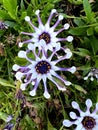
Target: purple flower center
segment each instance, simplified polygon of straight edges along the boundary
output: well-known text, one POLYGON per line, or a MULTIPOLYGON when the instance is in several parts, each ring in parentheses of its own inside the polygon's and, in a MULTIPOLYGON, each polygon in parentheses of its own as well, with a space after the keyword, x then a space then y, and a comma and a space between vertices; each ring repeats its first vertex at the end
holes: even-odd
POLYGON ((43 32, 39 37, 39 40, 43 39, 44 41, 45 39, 46 44, 49 44, 50 42, 50 36, 47 32, 43 32))
POLYGON ((95 119, 93 117, 85 116, 83 120, 82 119, 82 123, 85 129, 90 130, 92 130, 96 124, 95 119))
POLYGON ((38 62, 35 67, 37 72, 38 73, 43 74, 47 74, 45 73, 49 72, 50 68, 51 70, 51 65, 46 61, 43 60, 43 61, 38 62))

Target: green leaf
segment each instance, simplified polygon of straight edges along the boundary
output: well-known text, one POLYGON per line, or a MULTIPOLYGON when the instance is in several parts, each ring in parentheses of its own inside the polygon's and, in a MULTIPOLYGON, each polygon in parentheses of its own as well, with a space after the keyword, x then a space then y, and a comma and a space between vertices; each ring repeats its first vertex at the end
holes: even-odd
POLYGON ((13 85, 8 81, 1 78, 0 79, 0 84, 3 86, 8 86, 14 88, 16 87, 13 85))
POLYGON ((20 7, 21 5, 21 11, 25 11, 25 7, 24 2, 25 1, 21 0, 20 7))
POLYGON ((26 114, 25 118, 28 124, 28 126, 29 124, 31 128, 34 129, 34 127, 32 119, 27 115, 26 114))
POLYGON ((10 17, 6 11, 4 10, 0 10, 0 19, 6 20, 4 19, 10 19, 10 17))
POLYGON ((8 116, 9 115, 3 112, 0 112, 0 119, 4 120, 5 122, 6 120, 8 116))
POLYGON ((26 59, 24 58, 15 57, 15 62, 16 64, 24 66, 28 63, 26 59))
POLYGON ((83 0, 83 5, 86 16, 88 18, 89 22, 91 22, 92 18, 93 17, 91 8, 90 4, 88 0, 83 0))
POLYGON ((49 120, 48 121, 48 130, 57 130, 57 129, 53 127, 49 120))
POLYGON ((97 26, 94 28, 97 33, 98 33, 98 26, 97 26))
POLYGON ((8 14, 12 17, 10 18, 16 19, 17 11, 17 0, 3 0, 3 3, 4 7, 8 12, 8 14))
POLYGON ((81 26, 85 25, 84 21, 80 18, 76 18, 75 17, 74 22, 77 26, 81 26))
POLYGON ((89 27, 85 26, 80 26, 82 27, 76 27, 69 30, 68 32, 73 35, 86 35, 86 29, 89 27))
POLYGON ((79 91, 84 93, 85 94, 88 92, 82 88, 82 86, 76 84, 72 85, 79 91))
POLYGON ((78 48, 79 51, 74 51, 74 53, 80 56, 85 57, 91 54, 90 53, 87 49, 82 48, 78 48))
POLYGON ((88 28, 87 31, 87 35, 90 36, 94 34, 93 28, 91 27, 92 28, 88 28))
POLYGON ((18 25, 14 22, 9 21, 5 21, 5 24, 9 26, 9 27, 13 27, 13 28, 18 25))
POLYGON ((93 51, 93 53, 95 56, 98 51, 98 39, 94 36, 93 36, 88 39, 90 39, 90 43, 93 51))

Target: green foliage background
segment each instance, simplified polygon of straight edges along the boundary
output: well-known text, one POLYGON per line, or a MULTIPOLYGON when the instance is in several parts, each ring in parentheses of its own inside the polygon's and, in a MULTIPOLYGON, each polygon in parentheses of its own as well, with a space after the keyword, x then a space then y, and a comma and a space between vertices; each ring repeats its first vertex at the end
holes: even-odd
MULTIPOLYGON (((98 7, 98 0, 90 2, 90 0, 65 0, 67 1, 61 0, 0 0, 0 20, 4 22, 8 27, 7 29, 0 30, 0 130, 2 130, 6 124, 6 120, 9 114, 14 116, 12 122, 14 125, 14 130, 66 130, 66 128, 62 126, 62 122, 65 118, 69 119, 69 113, 71 109, 72 111, 71 105, 71 101, 75 100, 79 103, 82 110, 85 111, 85 100, 89 98, 93 100, 93 109, 98 99, 98 83, 96 79, 92 82, 90 80, 84 81, 83 78, 89 72, 91 68, 98 68, 98 7), (15 80, 14 73, 12 70, 12 66, 14 63, 18 63, 22 64, 26 62, 25 61, 17 57, 17 54, 20 49, 17 44, 24 39, 27 38, 19 33, 22 31, 33 31, 24 20, 24 16, 30 16, 34 24, 37 25, 37 19, 35 15, 35 11, 40 8, 41 12, 41 17, 43 22, 45 23, 50 13, 53 8, 57 9, 57 11, 63 15, 64 19, 61 24, 63 26, 65 22, 68 22, 71 26, 68 31, 64 31, 61 35, 63 38, 69 34, 74 36, 74 40, 72 43, 62 42, 62 45, 71 49, 73 53, 71 60, 67 62, 62 62, 62 66, 71 66, 73 65, 77 67, 77 71, 74 75, 70 74, 61 74, 66 77, 70 81, 74 84, 68 87, 66 92, 61 92, 56 89, 55 85, 49 82, 49 87, 51 94, 51 98, 47 101, 43 96, 43 86, 40 85, 38 91, 37 95, 34 97, 29 96, 28 90, 21 92, 20 89, 20 82, 15 80), (19 96, 24 98, 17 100, 17 94, 21 94, 19 96), (17 121, 17 117, 19 117, 19 121, 17 121), (25 105, 23 104, 25 101, 25 105)), ((54 17, 52 21, 53 23, 57 20, 54 17)), ((74 129, 72 126, 69 130, 74 129)))

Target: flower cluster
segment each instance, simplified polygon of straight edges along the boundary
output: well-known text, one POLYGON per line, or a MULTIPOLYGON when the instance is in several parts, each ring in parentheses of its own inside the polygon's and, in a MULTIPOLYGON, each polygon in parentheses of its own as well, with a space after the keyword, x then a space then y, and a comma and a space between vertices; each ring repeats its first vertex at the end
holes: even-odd
POLYGON ((78 110, 80 115, 81 116, 78 116, 74 113, 76 112, 70 112, 70 117, 71 117, 73 121, 71 121, 67 120, 67 119, 63 121, 63 125, 67 127, 69 127, 74 124, 78 126, 74 129, 77 130, 98 130, 98 114, 97 116, 98 108, 98 103, 96 103, 96 107, 94 111, 92 113, 90 109, 92 106, 92 101, 89 99, 87 99, 86 101, 86 105, 87 109, 86 107, 86 112, 83 112, 80 108, 77 102, 73 101, 72 104, 72 106, 73 108, 78 110))
POLYGON ((48 99, 49 97, 50 99, 50 95, 47 89, 47 80, 49 80, 53 82, 57 87, 60 90, 65 91, 66 89, 65 85, 72 85, 70 84, 72 83, 66 80, 57 73, 57 71, 68 71, 72 73, 76 72, 76 68, 77 67, 73 66, 69 68, 62 68, 57 66, 56 64, 63 60, 68 59, 72 56, 72 54, 71 50, 67 48, 63 48, 60 43, 60 41, 67 41, 71 42, 73 39, 73 37, 71 36, 66 37, 68 38, 57 38, 56 36, 65 29, 65 30, 69 28, 69 24, 67 23, 65 24, 63 28, 62 28, 56 32, 54 32, 55 29, 60 22, 63 18, 62 14, 58 16, 58 19, 56 23, 51 27, 50 26, 50 22, 54 14, 58 12, 54 9, 51 12, 49 17, 45 25, 44 26, 42 22, 39 13, 41 11, 37 10, 35 14, 37 15, 38 19, 39 27, 35 27, 33 23, 31 21, 29 16, 26 16, 25 19, 33 28, 36 31, 33 33, 22 32, 22 34, 28 35, 32 37, 30 40, 27 40, 19 43, 20 48, 21 46, 22 48, 23 44, 28 43, 26 51, 22 50, 19 51, 18 56, 18 57, 23 58, 27 61, 27 64, 22 66, 15 64, 13 66, 13 70, 16 71, 15 78, 21 82, 21 84, 20 88, 23 90, 27 89, 26 88, 31 82, 32 86, 34 86, 30 92, 31 97, 36 95, 36 91, 42 79, 44 87, 44 97, 48 99), (58 79, 64 84, 63 86, 62 86, 55 80, 58 79), (63 55, 61 55, 57 52, 62 52, 63 55), (34 56, 30 56, 31 53, 34 56))

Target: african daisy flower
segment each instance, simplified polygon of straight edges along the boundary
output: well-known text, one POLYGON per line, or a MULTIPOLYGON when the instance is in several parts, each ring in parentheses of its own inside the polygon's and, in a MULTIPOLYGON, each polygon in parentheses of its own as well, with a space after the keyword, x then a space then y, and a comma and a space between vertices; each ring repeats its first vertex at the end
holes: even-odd
POLYGON ((85 78, 84 76, 84 80, 87 80, 90 76, 90 80, 93 81, 95 77, 98 81, 98 69, 96 68, 92 68, 91 70, 85 78))
MULTIPOLYGON (((16 71, 17 71, 15 76, 17 80, 18 80, 24 83, 22 83, 20 88, 23 90, 25 90, 27 85, 31 84, 35 86, 33 88, 30 92, 30 95, 33 96, 37 95, 36 94, 36 91, 38 87, 41 80, 43 81, 44 87, 44 97, 46 98, 50 98, 50 94, 48 93, 47 86, 47 79, 48 79, 54 83, 56 85, 59 90, 65 91, 66 89, 63 85, 63 87, 58 84, 54 78, 54 77, 59 79, 61 81, 66 85, 71 85, 71 82, 67 81, 56 73, 56 71, 70 71, 68 72, 74 73, 76 71, 76 67, 66 68, 61 68, 55 65, 58 63, 63 60, 68 59, 72 56, 72 55, 71 51, 67 48, 65 50, 65 55, 61 57, 54 60, 52 60, 54 56, 55 58, 56 56, 55 54, 57 51, 55 48, 53 52, 49 51, 51 52, 50 56, 47 56, 47 53, 45 52, 43 46, 42 48, 40 52, 41 53, 37 53, 35 48, 34 45, 35 44, 29 43, 28 46, 28 50, 26 51, 22 51, 22 50, 18 53, 18 57, 24 58, 29 62, 28 65, 24 66, 20 66, 16 64, 13 65, 13 70, 16 71), (35 59, 29 58, 28 53, 29 55, 29 51, 30 52, 34 55, 35 59)), ((39 40, 44 44, 46 44, 44 40, 39 40)))
POLYGON ((90 109, 92 105, 92 101, 89 99, 87 99, 86 101, 86 105, 87 109, 86 107, 86 112, 83 112, 80 108, 77 102, 73 101, 72 104, 72 106, 73 108, 78 110, 80 114, 80 116, 77 116, 74 112, 70 112, 70 116, 73 120, 74 121, 65 120, 63 121, 63 125, 67 127, 69 127, 74 124, 78 126, 74 129, 77 130, 98 130, 98 114, 97 116, 98 108, 98 103, 96 103, 96 107, 94 111, 92 112, 91 113, 90 109))
POLYGON ((33 37, 30 39, 19 43, 19 47, 22 47, 22 45, 27 43, 31 43, 33 42, 36 48, 37 46, 40 50, 41 48, 41 44, 40 46, 39 42, 41 39, 45 40, 46 44, 45 49, 46 50, 48 49, 52 51, 54 47, 55 48, 57 47, 59 43, 58 42, 62 41, 66 41, 70 42, 74 39, 73 38, 72 36, 68 36, 65 38, 57 38, 57 35, 61 33, 63 30, 67 30, 69 28, 69 24, 67 22, 64 26, 64 27, 57 31, 56 32, 54 31, 55 29, 63 18, 63 15, 60 14, 58 17, 58 19, 54 25, 50 27, 50 23, 52 18, 55 13, 57 13, 56 9, 53 9, 51 12, 49 17, 45 25, 43 25, 43 24, 40 17, 40 10, 38 10, 34 13, 36 14, 38 18, 38 22, 39 26, 37 27, 32 23, 29 16, 27 16, 25 17, 25 21, 27 21, 31 26, 34 30, 34 33, 22 32, 20 33, 23 34, 33 37))

